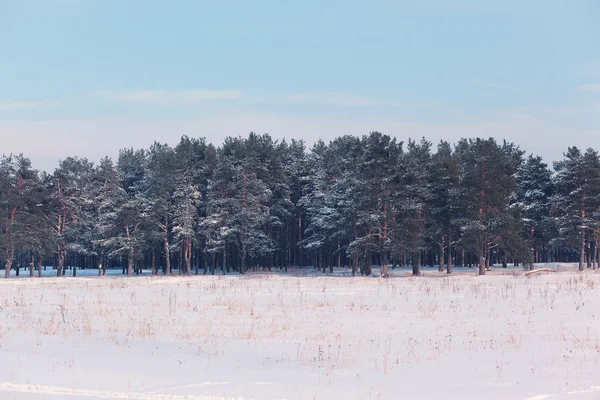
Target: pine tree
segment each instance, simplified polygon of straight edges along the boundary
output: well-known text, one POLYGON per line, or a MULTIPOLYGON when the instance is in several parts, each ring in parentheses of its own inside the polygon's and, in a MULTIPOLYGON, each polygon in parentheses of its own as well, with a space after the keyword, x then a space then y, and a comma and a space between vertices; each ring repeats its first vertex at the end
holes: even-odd
POLYGON ((119 184, 119 179, 117 170, 112 160, 108 157, 104 157, 96 168, 94 175, 91 195, 94 200, 94 207, 89 216, 93 223, 93 236, 92 245, 97 255, 98 269, 98 275, 106 275, 106 269, 105 259, 111 250, 108 244, 110 239, 116 234, 117 229, 113 225, 116 221, 116 213, 119 204, 121 191, 119 184))
POLYGON ((344 136, 333 141, 327 146, 321 142, 316 144, 309 159, 312 174, 306 178, 313 183, 304 186, 304 195, 298 202, 298 207, 306 211, 306 227, 302 244, 303 248, 314 253, 317 265, 325 272, 329 263, 329 272, 333 272, 334 261, 333 257, 337 258, 337 265, 341 265, 342 255, 349 251, 351 255, 357 255, 362 252, 354 234, 353 225, 357 210, 356 207, 358 196, 354 193, 357 161, 362 153, 362 146, 359 139, 351 136, 344 136), (357 243, 349 247, 348 242, 352 240, 357 243))
POLYGON ((298 208, 303 211, 306 217, 305 227, 302 233, 303 237, 300 243, 302 249, 315 255, 316 262, 315 267, 319 266, 320 253, 325 244, 325 234, 324 229, 328 229, 321 214, 329 211, 324 209, 325 192, 327 189, 327 175, 325 162, 326 158, 327 146, 323 141, 319 140, 312 147, 310 154, 307 155, 306 167, 307 171, 307 184, 303 189, 303 194, 298 203, 298 208))
POLYGON ((523 233, 524 239, 527 243, 530 249, 530 265, 533 266, 535 261, 535 255, 541 251, 548 250, 552 232, 550 213, 551 205, 551 198, 553 194, 553 186, 551 172, 548 168, 547 164, 543 163, 541 157, 530 155, 520 168, 517 177, 517 191, 516 198, 517 204, 522 212, 522 219, 524 227, 523 233))
POLYGON ((555 195, 552 200, 553 213, 556 217, 559 233, 565 244, 577 248, 579 252, 579 270, 583 272, 585 259, 586 240, 589 233, 594 231, 594 228, 597 224, 595 211, 599 208, 600 194, 600 163, 597 152, 589 148, 583 155, 577 147, 570 147, 565 154, 565 159, 554 163, 554 168, 556 172, 554 182, 556 190, 555 195))
POLYGON ((368 136, 363 137, 362 141, 363 151, 359 169, 358 168, 359 182, 356 188, 355 194, 360 200, 357 214, 357 224, 361 233, 350 245, 350 252, 363 255, 373 253, 377 254, 381 269, 381 275, 387 278, 390 253, 394 250, 394 244, 396 240, 396 225, 398 205, 396 202, 399 184, 396 168, 401 154, 401 145, 397 144, 395 140, 378 132, 373 132, 368 136))
MULTIPOLYGON (((174 199, 174 208, 179 215, 176 215, 173 221, 173 230, 186 259, 186 269, 194 244, 198 248, 203 247, 203 257, 206 274, 207 242, 207 234, 205 220, 207 213, 208 184, 211 178, 216 165, 216 150, 213 145, 208 145, 203 138, 197 139, 183 136, 175 149, 177 164, 177 177, 178 186, 174 192, 179 194, 174 199), (196 208, 193 225, 195 232, 189 233, 191 210, 189 206, 192 202, 196 208), (185 210, 178 210, 183 206, 185 210), (182 217, 187 213, 188 217, 182 217)), ((199 266, 197 250, 196 255, 195 271, 197 275, 199 266)))
MULTIPOLYGON (((47 190, 49 197, 49 204, 47 216, 51 224, 54 241, 57 245, 56 252, 58 261, 57 268, 57 277, 65 274, 64 264, 68 250, 80 251, 84 249, 76 245, 77 226, 84 218, 84 209, 86 201, 87 186, 93 169, 93 164, 86 159, 82 159, 75 157, 69 157, 60 162, 58 167, 47 181, 47 190)), ((75 267, 72 273, 76 273, 75 267)))
MULTIPOLYGON (((36 264, 38 276, 41 277, 43 273, 41 268, 44 258, 53 253, 56 248, 55 238, 53 234, 51 225, 46 217, 48 213, 48 201, 50 197, 46 191, 48 175, 46 173, 42 173, 31 182, 31 186, 27 197, 27 211, 23 214, 24 218, 23 223, 24 228, 23 237, 22 250, 30 254, 31 260, 31 264, 36 264)), ((34 276, 34 271, 30 268, 30 276, 34 276)))
POLYGON ((284 218, 285 231, 286 235, 282 239, 282 247, 287 247, 287 261, 284 266, 286 273, 289 265, 293 262, 297 265, 301 265, 302 251, 300 244, 302 237, 302 222, 304 210, 299 207, 299 201, 302 196, 303 189, 307 181, 305 159, 306 161, 305 146, 304 141, 299 141, 292 139, 288 145, 284 140, 282 147, 281 161, 284 169, 283 175, 283 180, 290 199, 284 205, 285 209, 284 213, 287 219, 284 218))
POLYGON ((218 162, 209 185, 208 196, 208 208, 206 220, 203 224, 209 233, 209 241, 213 252, 223 252, 224 258, 223 265, 226 270, 227 244, 233 244, 239 249, 240 273, 245 273, 247 269, 247 259, 270 254, 274 249, 274 242, 266 235, 265 230, 269 217, 269 202, 273 194, 264 182, 257 176, 265 166, 257 164, 250 148, 247 147, 248 141, 240 138, 226 140, 219 154, 218 162))
POLYGON ((122 150, 116 166, 107 157, 97 165, 73 156, 63 160, 52 174, 36 172, 24 156, 6 156, 0 159, 0 202, 4 220, 0 234, 1 258, 7 267, 6 277, 15 266, 41 264, 42 258, 56 255, 58 275, 63 275, 66 259, 76 268, 96 258, 100 275, 112 259, 126 264, 130 275, 151 258, 154 273, 157 252, 165 255, 165 272, 170 273, 171 258, 179 261, 180 273, 188 273, 203 261, 205 273, 212 255, 211 269, 220 264, 224 273, 232 268, 244 273, 249 265, 286 268, 291 265, 305 266, 308 259, 324 272, 350 263, 353 276, 359 267, 361 274, 370 274, 372 264, 380 264, 382 276, 387 276, 390 262, 411 261, 414 275, 420 275, 423 262, 439 262, 439 269, 451 272, 453 259, 471 264, 475 255, 479 258, 480 274, 501 257, 504 266, 510 256, 516 264, 521 260, 532 266, 537 259, 571 260, 578 253, 580 265, 597 266, 600 256, 600 159, 593 149, 583 152, 570 147, 563 160, 555 164, 555 177, 539 157, 531 156, 523 163, 523 152, 511 143, 497 143, 492 139, 462 139, 454 148, 442 141, 433 155, 430 143, 424 139, 419 142, 409 140, 406 153, 395 140, 376 131, 363 137, 341 136, 327 144, 320 140, 307 152, 302 141, 275 141, 267 134, 227 139, 218 149, 202 140, 184 136, 174 148, 156 142, 147 150, 122 150))
POLYGON ((8 278, 17 252, 24 242, 28 240, 27 236, 28 232, 27 223, 32 212, 31 194, 35 190, 38 173, 32 168, 30 160, 21 155, 11 155, 0 158, 0 204, 3 215, 3 226, 0 235, 0 244, 2 248, 2 258, 5 264, 5 277, 8 278))
POLYGON ((452 245, 459 237, 459 232, 454 222, 458 206, 459 182, 459 169, 458 160, 453 155, 451 146, 448 142, 442 141, 438 145, 437 152, 433 156, 431 168, 431 195, 429 199, 428 207, 430 218, 429 234, 434 242, 439 248, 439 271, 443 272, 445 268, 448 274, 452 274, 452 245), (444 265, 444 251, 447 252, 446 262, 444 265))
POLYGON ((173 230, 174 236, 178 243, 183 249, 185 264, 183 274, 189 274, 191 269, 192 241, 197 230, 198 216, 198 208, 201 198, 201 194, 194 182, 190 173, 185 172, 178 177, 172 197, 173 213, 173 230))
POLYGON ((516 214, 509 212, 510 203, 515 194, 516 188, 516 174, 522 161, 522 151, 512 144, 504 142, 501 146, 493 139, 478 139, 463 139, 457 145, 455 151, 461 167, 461 187, 460 200, 462 217, 461 236, 464 246, 472 246, 479 258, 479 274, 484 275, 489 263, 489 251, 498 245, 501 240, 513 235, 518 226, 514 221, 516 214))
POLYGON ((132 276, 135 260, 146 243, 150 241, 153 226, 150 218, 151 204, 146 197, 145 169, 146 153, 141 150, 126 149, 120 152, 116 171, 111 171, 108 163, 104 165, 106 181, 104 185, 101 203, 99 208, 100 214, 100 230, 103 238, 98 242, 99 246, 108 249, 110 258, 121 257, 127 257, 127 275, 132 276))
POLYGON ((170 242, 173 213, 173 202, 177 179, 177 172, 176 154, 174 150, 168 145, 155 142, 150 148, 146 155, 145 168, 144 193, 143 195, 151 205, 149 216, 155 227, 147 232, 152 236, 151 241, 162 242, 165 259, 165 274, 171 275, 171 251, 170 242))
POLYGON ((432 194, 431 185, 431 172, 432 168, 431 143, 423 139, 418 143, 409 139, 406 153, 399 167, 403 186, 397 205, 399 212, 399 223, 403 228, 401 235, 405 247, 412 255, 412 272, 414 276, 421 276, 422 252, 428 248, 427 237, 429 218, 427 205, 431 203, 432 194))

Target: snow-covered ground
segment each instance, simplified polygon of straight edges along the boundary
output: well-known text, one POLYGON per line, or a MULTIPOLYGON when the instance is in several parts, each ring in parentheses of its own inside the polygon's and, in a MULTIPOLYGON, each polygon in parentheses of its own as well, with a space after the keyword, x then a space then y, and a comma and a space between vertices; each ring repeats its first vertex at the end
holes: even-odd
POLYGON ((590 270, 580 273, 565 271, 524 277, 522 268, 497 269, 483 277, 474 276, 474 269, 457 268, 451 278, 426 267, 426 277, 411 278, 403 267, 387 279, 346 276, 350 271, 336 271, 335 276, 304 276, 308 270, 292 270, 288 275, 253 273, 244 276, 140 277, 126 278, 121 276, 29 279, 23 270, 19 279, 0 280, 0 399, 146 399, 150 400, 275 399, 600 399, 600 274, 590 270))

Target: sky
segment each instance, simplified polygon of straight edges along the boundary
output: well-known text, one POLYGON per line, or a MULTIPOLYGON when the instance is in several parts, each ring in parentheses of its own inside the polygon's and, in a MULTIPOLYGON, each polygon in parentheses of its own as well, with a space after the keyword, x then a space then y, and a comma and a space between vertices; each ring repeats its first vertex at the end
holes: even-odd
POLYGON ((569 146, 600 148, 600 0, 507 0, 501 1, 435 0, 406 1, 394 0, 226 0, 214 1, 192 0, 0 0, 0 153, 25 153, 38 169, 53 170, 60 159, 73 155, 97 161, 104 155, 116 157, 120 148, 149 146, 154 140, 175 145, 183 134, 202 138, 219 145, 226 136, 246 135, 250 131, 270 134, 277 139, 303 138, 309 147, 318 139, 329 140, 344 134, 361 135, 377 130, 405 141, 425 137, 435 143, 442 139, 454 142, 463 137, 491 137, 513 141, 529 153, 542 155, 547 163, 560 159, 569 146))

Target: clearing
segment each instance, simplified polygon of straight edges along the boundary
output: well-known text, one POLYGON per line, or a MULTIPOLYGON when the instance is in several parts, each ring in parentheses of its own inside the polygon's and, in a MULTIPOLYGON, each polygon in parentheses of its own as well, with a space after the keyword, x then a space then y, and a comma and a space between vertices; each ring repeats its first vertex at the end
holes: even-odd
POLYGON ((286 275, 253 273, 243 276, 138 277, 25 278, 0 280, 0 399, 145 399, 149 400, 304 399, 600 399, 600 309, 598 300, 600 277, 595 271, 543 273, 525 277, 522 270, 496 271, 478 278, 473 270, 455 268, 455 275, 449 277, 425 269, 427 277, 409 278, 406 270, 396 270, 390 279, 345 276, 346 270, 334 276, 293 276, 303 272, 295 270, 286 275))

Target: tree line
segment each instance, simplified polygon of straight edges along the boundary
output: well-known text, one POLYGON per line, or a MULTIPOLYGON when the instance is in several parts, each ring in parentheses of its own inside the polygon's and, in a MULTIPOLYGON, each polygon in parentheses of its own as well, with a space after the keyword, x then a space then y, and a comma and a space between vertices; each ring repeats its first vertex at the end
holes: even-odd
POLYGON ((493 264, 521 263, 533 269, 534 262, 579 261, 579 269, 597 266, 600 259, 600 159, 596 150, 571 147, 551 169, 539 156, 529 155, 512 143, 480 138, 462 139, 454 145, 442 140, 435 149, 428 140, 402 142, 376 131, 362 137, 343 136, 326 143, 318 140, 309 151, 302 140, 276 141, 267 134, 226 138, 221 146, 214 146, 203 139, 184 136, 175 147, 155 142, 147 149, 122 149, 116 162, 106 156, 98 164, 76 156, 63 159, 53 173, 36 171, 24 155, 4 155, 0 160, 0 206, 4 217, 0 233, 1 261, 6 276, 28 266, 31 277, 51 265, 61 277, 69 267, 73 276, 79 268, 97 268, 100 276, 109 268, 120 268, 130 276, 146 267, 154 274, 227 273, 233 271, 242 274, 249 270, 310 266, 331 273, 335 267, 350 266, 353 274, 371 275, 371 265, 381 265, 381 275, 388 276, 390 266, 411 265, 413 274, 420 275, 422 265, 436 266, 450 274, 454 265, 477 267, 481 275, 493 264))

